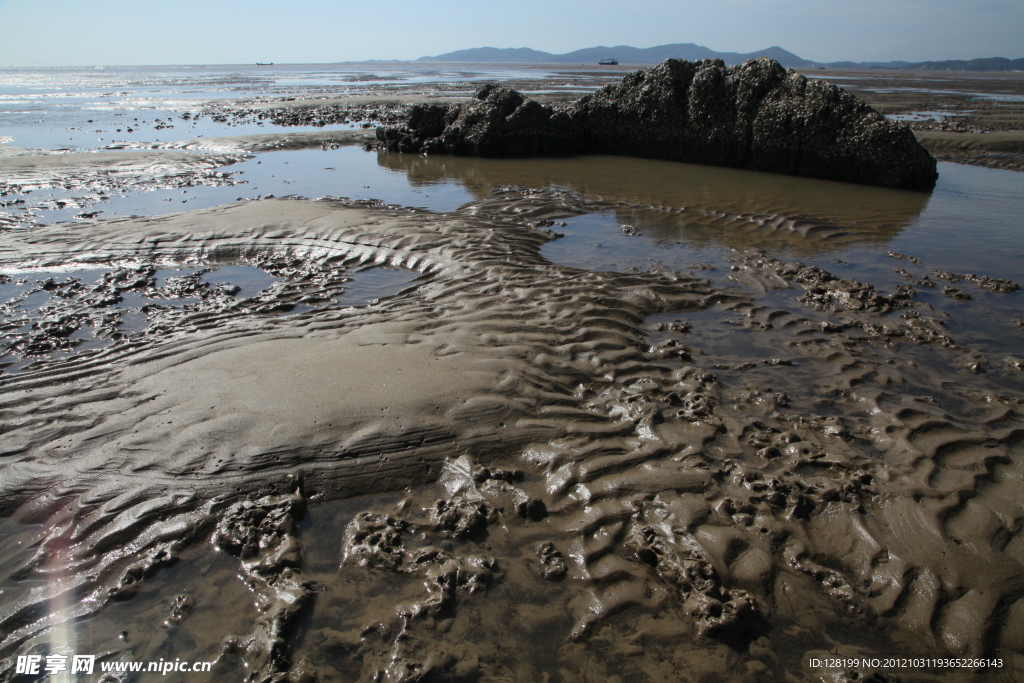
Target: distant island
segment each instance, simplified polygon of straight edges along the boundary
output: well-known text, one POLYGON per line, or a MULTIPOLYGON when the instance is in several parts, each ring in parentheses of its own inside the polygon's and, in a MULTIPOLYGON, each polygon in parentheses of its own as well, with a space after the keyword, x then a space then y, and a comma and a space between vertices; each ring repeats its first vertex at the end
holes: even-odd
POLYGON ((849 61, 822 63, 804 59, 778 46, 774 46, 750 53, 718 52, 706 47, 690 43, 640 48, 622 45, 611 47, 601 46, 581 49, 563 54, 555 54, 528 48, 505 48, 483 47, 460 50, 439 55, 418 58, 422 62, 491 62, 514 63, 570 63, 597 64, 603 60, 615 60, 624 64, 656 64, 672 57, 691 61, 718 58, 731 65, 764 56, 778 61, 785 67, 799 69, 811 68, 939 70, 1012 71, 1024 70, 1024 59, 1010 59, 999 57, 974 59, 914 62, 901 61, 879 62, 855 62, 849 61))

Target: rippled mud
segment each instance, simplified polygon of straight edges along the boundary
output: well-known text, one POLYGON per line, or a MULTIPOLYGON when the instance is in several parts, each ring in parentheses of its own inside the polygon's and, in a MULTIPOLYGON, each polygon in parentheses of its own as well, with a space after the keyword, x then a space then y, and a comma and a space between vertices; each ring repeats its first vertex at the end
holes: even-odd
MULTIPOLYGON (((0 375, 5 562, 0 651, 6 669, 18 654, 92 650, 104 660, 216 660, 212 677, 300 681, 534 680, 824 680, 802 664, 806 652, 988 656, 1024 653, 1024 543, 1020 497, 1024 449, 1024 361, 1014 344, 984 344, 952 324, 1020 301, 1016 282, 994 275, 953 272, 914 253, 891 252, 887 284, 800 260, 842 245, 886 245, 925 208, 916 194, 838 186, 829 204, 812 191, 803 206, 785 198, 771 180, 724 198, 734 181, 716 173, 651 184, 641 196, 619 184, 633 160, 597 160, 582 175, 569 159, 534 168, 506 164, 501 188, 497 168, 479 159, 457 170, 478 199, 449 214, 341 199, 250 201, 183 213, 40 226, 0 234, 4 287, 22 284, 5 314, 25 315, 6 343, 22 364, 0 375), (627 267, 630 240, 690 238, 701 261, 627 267), (557 247, 606 224, 621 265, 605 270, 557 247), (343 305, 361 273, 407 273, 379 295, 343 305), (244 293, 214 269, 259 268, 271 281, 244 293), (86 327, 103 345, 59 354, 86 327)), ((900 672, 901 680, 1015 680, 1012 668, 990 671, 900 672)), ((430 180, 451 160, 381 156, 381 163, 430 180)), ((856 680, 850 671, 825 680, 856 680)))

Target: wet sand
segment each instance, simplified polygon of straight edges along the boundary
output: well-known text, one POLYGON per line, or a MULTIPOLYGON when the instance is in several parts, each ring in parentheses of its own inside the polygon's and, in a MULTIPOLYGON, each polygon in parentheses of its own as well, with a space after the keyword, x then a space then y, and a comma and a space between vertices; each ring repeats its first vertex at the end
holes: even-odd
MULTIPOLYGON (((942 197, 727 170, 610 157, 525 162, 380 154, 376 163, 426 188, 457 181, 476 199, 449 213, 347 199, 260 199, 183 212, 20 227, 0 233, 0 274, 38 273, 26 292, 57 292, 23 315, 37 323, 26 339, 50 349, 90 316, 110 315, 116 298, 190 296, 195 306, 146 306, 146 326, 79 354, 38 356, 32 365, 0 375, 2 554, 0 653, 5 669, 17 654, 89 650, 109 660, 217 659, 211 679, 284 680, 855 681, 851 671, 814 672, 801 661, 808 654, 1003 657, 1001 669, 899 670, 900 681, 1011 681, 1024 648, 1024 514, 1019 493, 1024 464, 1024 332, 1012 258, 999 270, 954 270, 935 245, 892 249, 942 197), (281 281, 251 297, 162 272, 243 266, 260 268, 281 281), (401 290, 359 307, 333 303, 361 272, 385 267, 410 274, 401 290), (93 286, 73 278, 85 269, 105 273, 93 286), (826 258, 872 251, 861 265, 826 258)), ((366 134, 327 132, 181 140, 178 149, 3 157, 3 176, 38 185, 116 182, 118 165, 130 161, 133 188, 189 181, 237 155, 360 142, 366 134)))

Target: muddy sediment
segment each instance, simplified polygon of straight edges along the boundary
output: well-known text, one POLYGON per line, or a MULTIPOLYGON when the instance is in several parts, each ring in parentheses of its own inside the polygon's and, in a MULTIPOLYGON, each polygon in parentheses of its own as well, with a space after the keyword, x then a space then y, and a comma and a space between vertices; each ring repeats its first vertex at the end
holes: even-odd
MULTIPOLYGON (((60 629, 145 600, 147 587, 221 550, 209 576, 239 575, 251 605, 237 624, 222 618, 207 641, 176 636, 214 600, 187 577, 167 610, 131 616, 128 638, 113 635, 103 651, 108 659, 136 658, 143 652, 217 658, 218 673, 256 680, 550 680, 783 679, 779 671, 814 680, 799 660, 807 650, 978 656, 1024 649, 1024 552, 1017 495, 1024 435, 1020 358, 983 353, 946 330, 947 313, 917 300, 926 280, 990 296, 1016 296, 1011 281, 934 270, 911 254, 892 254, 908 282, 890 291, 756 250, 734 250, 726 281, 656 269, 632 274, 560 266, 541 256, 564 219, 597 211, 652 212, 656 207, 519 187, 505 187, 449 215, 345 200, 264 200, 166 216, 84 221, 73 232, 58 224, 2 234, 2 266, 25 271, 107 268, 109 296, 150 289, 155 267, 251 264, 321 283, 302 292, 325 294, 354 269, 385 265, 422 274, 413 288, 371 306, 274 315, 275 293, 243 306, 221 291, 195 309, 103 348, 2 376, 3 514, 25 524, 44 524, 14 574, 20 585, 49 585, 47 591, 12 589, 0 615, 0 658, 48 651, 60 629), (339 509, 334 523, 301 527, 306 507, 313 517, 339 509), (157 617, 168 624, 157 640, 144 626, 157 617), (736 332, 716 334, 712 317, 736 332)), ((818 219, 813 229, 695 206, 698 220, 826 243, 856 229, 837 220, 818 219)), ((75 312, 106 307, 98 296, 67 298, 75 312)))

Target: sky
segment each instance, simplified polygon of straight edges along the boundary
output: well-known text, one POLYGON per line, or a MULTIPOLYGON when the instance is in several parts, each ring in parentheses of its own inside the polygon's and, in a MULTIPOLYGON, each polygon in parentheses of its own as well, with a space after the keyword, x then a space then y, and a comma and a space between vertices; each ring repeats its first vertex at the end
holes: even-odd
POLYGON ((998 56, 1024 58, 1024 0, 542 0, 456 0, 452 1, 392 0, 381 2, 334 0, 292 0, 288 3, 266 0, 100 0, 0 0, 0 66, 57 66, 282 63, 326 63, 369 60, 407 60, 473 47, 528 47, 558 54, 597 45, 648 47, 670 43, 696 43, 715 50, 748 53, 776 45, 812 61, 917 61, 998 56))

